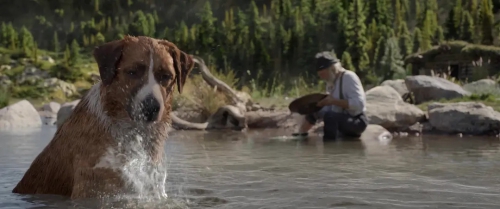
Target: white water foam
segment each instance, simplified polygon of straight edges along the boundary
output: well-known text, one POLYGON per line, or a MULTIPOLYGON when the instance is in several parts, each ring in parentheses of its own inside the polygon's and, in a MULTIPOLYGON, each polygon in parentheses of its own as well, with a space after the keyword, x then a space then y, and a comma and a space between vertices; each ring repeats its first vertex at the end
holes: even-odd
POLYGON ((135 140, 131 140, 125 149, 127 153, 122 153, 129 156, 121 170, 124 179, 128 185, 135 190, 134 192, 139 199, 149 199, 153 198, 158 199, 166 199, 168 196, 166 192, 167 166, 163 164, 156 164, 152 163, 147 150, 145 149, 143 137, 139 135, 135 135, 135 140))

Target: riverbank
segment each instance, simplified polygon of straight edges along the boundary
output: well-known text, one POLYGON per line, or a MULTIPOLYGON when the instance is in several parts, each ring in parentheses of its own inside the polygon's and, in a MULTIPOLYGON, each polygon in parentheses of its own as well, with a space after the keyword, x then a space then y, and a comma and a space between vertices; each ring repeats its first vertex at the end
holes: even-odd
MULTIPOLYGON (((371 124, 380 126, 397 135, 436 133, 475 135, 498 135, 500 128, 500 88, 495 80, 484 79, 461 86, 445 78, 421 75, 423 76, 408 76, 404 79, 383 81, 380 86, 366 89, 367 115, 371 124), (413 102, 402 99, 410 94, 413 102)), ((271 97, 263 97, 261 93, 248 88, 234 89, 237 77, 231 73, 217 73, 209 69, 203 60, 199 60, 196 72, 188 79, 182 94, 174 93, 173 110, 173 127, 177 129, 191 130, 196 129, 255 129, 270 128, 296 130, 298 116, 290 114, 287 107, 294 98, 313 92, 318 92, 320 88, 298 88, 293 91, 293 95, 275 94, 271 97)), ((95 64, 81 64, 68 69, 62 64, 54 62, 50 56, 45 55, 36 60, 26 58, 10 59, 14 56, 2 56, 3 63, 0 67, 0 84, 7 89, 0 98, 0 104, 7 104, 11 107, 0 112, 0 126, 13 127, 37 126, 41 124, 60 124, 67 118, 81 98, 91 86, 100 79, 95 64)))
MULTIPOLYGON (((445 79, 428 76, 409 76, 403 80, 386 81, 381 85, 367 90, 367 114, 370 124, 379 126, 390 132, 395 136, 421 135, 425 134, 470 135, 477 136, 481 135, 492 136, 498 136, 500 128, 500 113, 498 109, 498 99, 493 90, 498 88, 497 84, 488 80, 482 80, 475 83, 471 83, 463 87, 445 79), (403 101, 402 96, 406 91, 399 91, 402 83, 406 87, 406 83, 414 83, 406 88, 408 92, 413 92, 414 99, 424 101, 422 104, 416 105, 403 101), (473 85, 478 91, 486 92, 488 88, 491 93, 480 95, 471 93, 473 85), (418 93, 423 87, 425 90, 425 94, 418 93), (491 107, 487 104, 495 104, 491 107)), ((254 101, 249 95, 243 92, 236 91, 240 101, 245 101, 239 104, 231 104, 235 99, 230 99, 222 92, 209 91, 215 94, 197 98, 198 102, 192 101, 194 96, 189 93, 184 96, 177 95, 172 116, 174 129, 183 130, 240 129, 284 129, 292 131, 297 128, 298 115, 290 114, 286 107, 293 98, 266 98, 261 100, 268 104, 261 104, 258 100, 254 101), (208 97, 212 103, 202 107, 195 105, 208 101, 208 97), (231 118, 240 123, 234 124, 228 124, 231 118), (218 109, 211 116, 209 109, 218 109), (222 117, 225 113, 230 119, 222 117)), ((69 116, 79 100, 64 103, 50 102, 37 107, 28 100, 22 100, 11 105, 8 110, 0 110, 0 122, 4 127, 35 127, 44 124, 59 125, 69 116)), ((322 124, 317 124, 316 131, 321 130, 322 124)))

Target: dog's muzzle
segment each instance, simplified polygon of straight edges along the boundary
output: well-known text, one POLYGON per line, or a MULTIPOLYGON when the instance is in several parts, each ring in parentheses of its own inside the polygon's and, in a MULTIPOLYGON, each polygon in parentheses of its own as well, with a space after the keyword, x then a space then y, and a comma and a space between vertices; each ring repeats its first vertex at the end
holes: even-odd
POLYGON ((143 99, 141 103, 140 107, 141 106, 140 110, 145 121, 150 122, 156 121, 158 119, 161 108, 159 101, 152 95, 148 95, 144 100, 143 99))

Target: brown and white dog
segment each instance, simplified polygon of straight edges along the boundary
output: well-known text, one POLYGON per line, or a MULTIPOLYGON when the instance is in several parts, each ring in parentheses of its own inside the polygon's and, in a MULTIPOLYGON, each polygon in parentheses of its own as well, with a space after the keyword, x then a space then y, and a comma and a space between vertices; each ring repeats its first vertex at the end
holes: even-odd
POLYGON ((194 65, 192 57, 179 49, 171 42, 140 36, 127 36, 120 40, 109 42, 95 48, 93 54, 100 71, 101 81, 93 86, 76 107, 71 115, 57 131, 53 139, 37 157, 12 192, 23 194, 51 194, 69 196, 73 199, 112 195, 124 192, 130 179, 126 179, 121 168, 131 160, 138 157, 133 153, 139 146, 153 165, 162 162, 164 144, 170 124, 171 104, 175 87, 181 92, 187 77, 194 65))

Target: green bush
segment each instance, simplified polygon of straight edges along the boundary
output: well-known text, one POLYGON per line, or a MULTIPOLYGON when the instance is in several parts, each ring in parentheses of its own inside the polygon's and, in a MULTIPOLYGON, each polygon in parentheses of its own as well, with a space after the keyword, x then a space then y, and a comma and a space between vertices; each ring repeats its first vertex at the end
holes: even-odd
POLYGON ((13 85, 10 97, 11 96, 15 98, 35 99, 44 98, 49 94, 48 90, 46 88, 38 87, 38 85, 34 85, 32 86, 14 86, 13 85))
POLYGON ((10 58, 14 60, 16 60, 24 58, 30 58, 30 57, 25 51, 19 50, 15 50, 11 55, 10 53, 10 58))
POLYGON ((49 70, 49 74, 53 77, 69 82, 75 82, 78 80, 80 80, 85 76, 83 72, 78 68, 74 67, 70 67, 63 64, 59 64, 52 66, 49 70))
POLYGON ((465 98, 466 100, 475 101, 495 101, 496 97, 493 95, 489 93, 484 93, 482 94, 473 94, 465 98))
POLYGON ((0 57, 0 65, 5 65, 10 64, 11 59, 10 58, 9 56, 5 55, 4 55, 0 57))
POLYGON ((10 96, 9 92, 7 88, 0 88, 0 108, 6 107, 9 103, 10 96))
POLYGON ((22 74, 25 68, 25 66, 21 66, 23 65, 19 66, 18 66, 11 69, 5 72, 4 74, 8 76, 11 80, 15 80, 17 76, 22 74))

